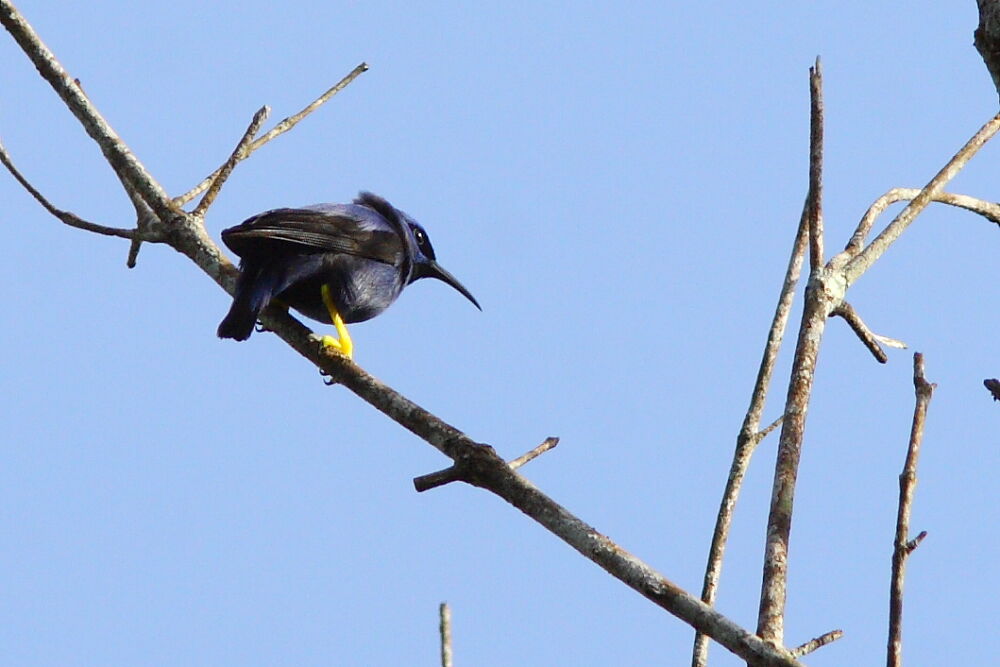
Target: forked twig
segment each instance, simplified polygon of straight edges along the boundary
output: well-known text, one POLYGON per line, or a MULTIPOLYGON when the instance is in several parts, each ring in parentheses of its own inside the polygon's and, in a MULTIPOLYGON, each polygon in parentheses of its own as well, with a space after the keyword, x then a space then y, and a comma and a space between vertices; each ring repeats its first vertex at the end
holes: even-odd
MULTIPOLYGON (((249 145, 243 154, 238 158, 237 162, 242 160, 273 139, 291 129, 309 114, 342 90, 361 74, 369 69, 367 63, 362 62, 336 84, 300 111, 282 120, 273 128, 249 145)), ((220 174, 225 165, 217 169, 196 186, 184 194, 174 198, 173 202, 178 206, 183 206, 210 186, 220 174)))
POLYGON ((902 613, 906 559, 926 536, 926 532, 922 532, 913 541, 908 538, 911 512, 917 481, 917 467, 927 411, 935 386, 925 379, 923 354, 915 352, 913 363, 913 377, 916 399, 908 448, 902 472, 899 477, 899 497, 892 563, 892 575, 890 595, 889 632, 887 646, 887 667, 899 667, 902 663, 902 613))
POLYGON ((220 169, 203 197, 192 213, 195 217, 204 218, 205 213, 214 201, 220 191, 222 186, 228 178, 238 161, 244 158, 247 151, 247 147, 259 131, 260 127, 270 114, 270 108, 265 105, 256 112, 246 130, 230 156, 220 169))

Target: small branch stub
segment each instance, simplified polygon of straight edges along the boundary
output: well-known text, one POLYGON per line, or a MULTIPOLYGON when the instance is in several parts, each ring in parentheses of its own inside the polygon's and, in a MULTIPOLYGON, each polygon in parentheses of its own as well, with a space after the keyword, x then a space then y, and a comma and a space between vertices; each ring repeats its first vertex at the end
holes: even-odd
MULTIPOLYGON (((417 492, 423 492, 457 481, 470 481, 468 477, 471 472, 470 466, 461 462, 457 462, 448 468, 414 478, 413 483, 417 492)), ((549 437, 538 446, 521 456, 509 462, 508 466, 513 470, 515 470, 558 445, 559 437, 549 437)))

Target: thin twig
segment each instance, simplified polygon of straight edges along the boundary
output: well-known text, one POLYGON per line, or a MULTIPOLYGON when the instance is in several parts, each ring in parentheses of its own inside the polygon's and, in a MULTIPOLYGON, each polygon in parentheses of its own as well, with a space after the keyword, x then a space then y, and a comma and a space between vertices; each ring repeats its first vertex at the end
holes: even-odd
MULTIPOLYGON (((761 594, 758 616, 757 634, 766 641, 779 645, 783 643, 789 540, 795 486, 808 407, 820 345, 831 305, 829 293, 821 287, 819 277, 825 267, 813 263, 810 282, 805 291, 804 308, 792 366, 779 441, 767 530, 761 594)), ((821 176, 821 170, 814 162, 822 162, 822 79, 817 60, 817 67, 810 70, 811 112, 810 186, 807 208, 815 219, 822 210, 821 202, 822 184, 813 182, 814 175, 821 176)), ((822 223, 810 219, 810 236, 822 232, 822 223)), ((811 238, 812 248, 817 246, 811 238)))
MULTIPOLYGON (((889 206, 897 202, 912 200, 920 194, 921 190, 913 188, 893 188, 881 196, 871 205, 862 218, 845 249, 850 259, 857 256, 860 252, 875 221, 885 210, 889 206)), ((932 196, 932 201, 949 205, 964 209, 980 215, 992 222, 1000 225, 1000 204, 979 199, 970 196, 945 192, 939 192, 932 196)))
POLYGON ((452 637, 451 630, 451 611, 448 603, 441 603, 439 606, 439 624, 441 659, 441 667, 453 667, 452 637))
POLYGON ((885 352, 880 345, 877 337, 867 326, 852 306, 847 302, 843 300, 830 314, 843 318, 865 346, 879 363, 887 363, 888 358, 885 352))
POLYGON ((266 104, 255 113, 248 127, 230 156, 220 169, 218 174, 213 180, 206 193, 192 213, 195 217, 204 218, 205 213, 214 201, 220 191, 222 186, 228 178, 238 161, 246 155, 247 147, 259 131, 262 124, 270 114, 270 109, 266 104))
POLYGON ((136 238, 137 230, 123 229, 105 226, 87 221, 70 212, 58 208, 53 205, 19 172, 2 143, 0 143, 0 161, 20 184, 50 213, 68 226, 108 236, 130 239, 136 238))
MULTIPOLYGON (((722 570, 722 565, 735 508, 752 455, 760 441, 782 422, 780 417, 762 432, 758 431, 773 373, 790 316, 796 288, 801 272, 809 236, 809 203, 807 198, 803 208, 772 321, 768 334, 748 408, 738 436, 732 462, 717 516, 704 575, 701 598, 707 605, 714 605, 722 570)), ((696 633, 692 653, 692 667, 706 667, 708 658, 709 638, 701 633, 696 633)))
POLYGON ((868 246, 849 262, 845 268, 845 275, 848 286, 852 284, 872 266, 899 237, 913 221, 941 192, 946 184, 955 177, 968 162, 1000 129, 1000 112, 978 130, 973 136, 909 203, 896 217, 868 246))
MULTIPOLYGON (((450 467, 414 478, 413 482, 415 489, 419 492, 424 492, 457 481, 468 481, 465 477, 466 471, 459 462, 450 467)), ((539 445, 521 456, 507 463, 511 469, 515 470, 556 446, 560 439, 556 437, 549 437, 539 445)))
POLYGON ((798 658, 813 652, 820 648, 833 642, 841 638, 844 634, 843 630, 837 629, 828 632, 805 643, 795 648, 790 651, 794 656, 798 658))
POLYGON ((764 439, 768 435, 780 426, 783 420, 783 417, 779 417, 766 427, 762 430, 756 434, 755 439, 758 443, 764 439))
POLYGON ((508 465, 513 469, 517 469, 558 445, 559 441, 559 437, 549 437, 539 445, 533 449, 519 457, 509 462, 508 465))
POLYGON ((935 386, 925 379, 923 354, 915 352, 913 363, 913 377, 916 399, 908 448, 902 472, 899 477, 899 498, 892 564, 892 575, 890 597, 889 632, 887 647, 887 667, 899 667, 902 663, 902 621, 904 581, 907 558, 925 536, 925 531, 912 541, 908 538, 911 511, 917 482, 917 467, 927 411, 935 386))
MULTIPOLYGON (((273 128, 249 145, 243 155, 238 158, 237 162, 247 158, 258 149, 276 137, 290 130, 300 121, 342 90, 361 74, 368 70, 368 64, 363 62, 356 67, 336 84, 307 106, 297 113, 282 120, 273 128)), ((174 198, 173 202, 178 206, 183 206, 210 186, 213 181, 218 177, 225 165, 222 165, 191 190, 178 197, 174 198)))

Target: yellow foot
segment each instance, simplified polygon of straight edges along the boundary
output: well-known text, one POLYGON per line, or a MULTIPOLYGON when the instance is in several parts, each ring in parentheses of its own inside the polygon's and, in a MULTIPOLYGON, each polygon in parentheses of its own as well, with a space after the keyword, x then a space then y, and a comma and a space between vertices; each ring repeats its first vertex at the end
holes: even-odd
POLYGON ((325 346, 333 348, 350 359, 353 359, 353 343, 343 320, 336 308, 332 298, 330 289, 328 285, 324 284, 321 288, 321 296, 339 336, 339 340, 328 335, 322 336, 322 342, 325 346))
POLYGON ((321 339, 322 344, 327 347, 331 347, 348 358, 353 359, 353 344, 349 337, 343 337, 339 340, 329 335, 324 335, 321 339))

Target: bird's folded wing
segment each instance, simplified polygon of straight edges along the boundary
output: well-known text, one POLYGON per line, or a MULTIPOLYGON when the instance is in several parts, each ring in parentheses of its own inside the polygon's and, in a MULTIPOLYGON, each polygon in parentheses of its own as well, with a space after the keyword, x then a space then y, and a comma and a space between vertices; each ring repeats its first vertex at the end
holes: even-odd
POLYGON ((323 252, 343 253, 389 264, 398 263, 403 252, 402 240, 393 231, 364 229, 356 218, 349 215, 303 209, 276 209, 251 218, 240 225, 223 231, 222 238, 226 245, 241 257, 263 253, 284 252, 299 250, 306 253, 323 252))

